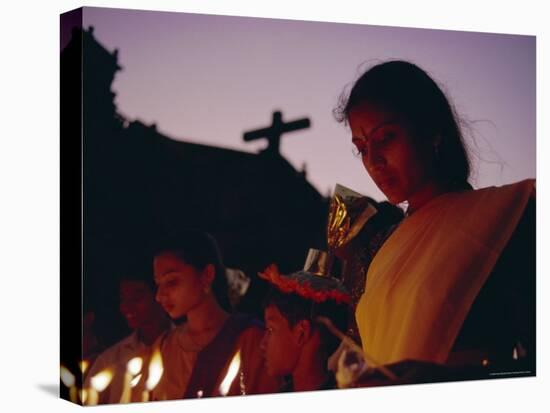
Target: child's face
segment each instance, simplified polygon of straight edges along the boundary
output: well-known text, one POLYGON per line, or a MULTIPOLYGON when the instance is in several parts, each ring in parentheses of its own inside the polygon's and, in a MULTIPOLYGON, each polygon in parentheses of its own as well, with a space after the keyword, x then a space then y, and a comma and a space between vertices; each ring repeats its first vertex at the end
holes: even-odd
POLYGON ((290 326, 288 321, 274 305, 268 305, 264 311, 266 329, 261 346, 266 362, 267 371, 269 375, 279 377, 288 375, 292 373, 297 363, 300 352, 300 347, 297 341, 297 329, 290 326))

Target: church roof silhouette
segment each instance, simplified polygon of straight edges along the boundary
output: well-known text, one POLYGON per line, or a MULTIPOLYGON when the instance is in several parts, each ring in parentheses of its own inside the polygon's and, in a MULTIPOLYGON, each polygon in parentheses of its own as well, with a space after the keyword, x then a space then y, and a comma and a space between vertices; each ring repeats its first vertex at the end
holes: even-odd
MULTIPOLYGON (((94 38, 93 29, 76 31, 61 56, 62 147, 77 147, 82 141, 84 272, 84 298, 93 307, 101 301, 101 311, 109 312, 106 302, 115 305, 117 297, 107 296, 119 270, 127 260, 142 260, 147 266, 152 247, 168 233, 192 227, 210 232, 219 242, 226 265, 244 270, 259 287, 250 289, 248 300, 241 305, 257 311, 263 290, 256 274, 271 263, 277 263, 282 271, 292 271, 301 268, 309 247, 323 248, 328 201, 308 182, 304 172, 297 171, 278 151, 268 150, 256 154, 177 140, 159 133, 154 125, 146 125, 138 120, 129 122, 117 112, 111 87, 115 74, 120 68, 117 52, 110 53, 94 38), (66 102, 77 102, 79 91, 82 95, 82 119, 78 108, 66 102)), ((110 333, 117 335, 113 326, 110 333)))

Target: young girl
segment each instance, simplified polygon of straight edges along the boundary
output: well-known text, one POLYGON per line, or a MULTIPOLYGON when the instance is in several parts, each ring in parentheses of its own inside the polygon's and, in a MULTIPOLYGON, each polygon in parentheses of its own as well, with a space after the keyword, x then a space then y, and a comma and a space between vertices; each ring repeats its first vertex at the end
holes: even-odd
POLYGON ((228 371, 230 363, 236 353, 240 352, 240 368, 228 391, 227 395, 266 393, 277 391, 279 385, 278 381, 264 374, 264 363, 260 349, 260 344, 263 334, 263 326, 251 317, 240 314, 231 314, 227 292, 227 282, 221 256, 215 241, 210 235, 202 232, 188 232, 183 234, 174 242, 161 248, 156 254, 154 260, 154 277, 158 288, 156 298, 173 320, 185 318, 185 322, 158 340, 157 345, 161 350, 164 370, 160 381, 153 391, 153 399, 160 400, 216 396, 224 393, 220 386, 228 371))

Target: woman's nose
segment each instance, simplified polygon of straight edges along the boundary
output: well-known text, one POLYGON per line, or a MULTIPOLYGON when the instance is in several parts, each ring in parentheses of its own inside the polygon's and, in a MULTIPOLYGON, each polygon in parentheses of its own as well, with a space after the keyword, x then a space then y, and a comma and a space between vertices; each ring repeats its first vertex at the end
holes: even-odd
POLYGON ((382 153, 375 143, 369 142, 368 145, 368 149, 366 158, 364 158, 364 163, 367 170, 376 170, 385 165, 385 159, 382 153))
POLYGON ((156 295, 155 293, 155 298, 158 303, 161 303, 163 294, 162 291, 163 290, 159 287, 157 290, 156 295))

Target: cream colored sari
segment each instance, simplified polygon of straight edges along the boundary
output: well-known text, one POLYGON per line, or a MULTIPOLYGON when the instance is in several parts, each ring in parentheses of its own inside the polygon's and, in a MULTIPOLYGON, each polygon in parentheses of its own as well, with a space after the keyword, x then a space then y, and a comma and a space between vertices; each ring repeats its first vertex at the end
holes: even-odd
POLYGON ((511 237, 524 211, 530 197, 534 195, 534 180, 527 180, 514 184, 471 191, 450 193, 437 197, 405 219, 379 250, 371 264, 367 276, 366 287, 356 309, 356 317, 364 350, 379 363, 386 364, 408 359, 421 360, 442 363, 446 361, 454 342, 475 298, 490 274, 504 248, 511 237))

